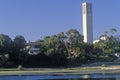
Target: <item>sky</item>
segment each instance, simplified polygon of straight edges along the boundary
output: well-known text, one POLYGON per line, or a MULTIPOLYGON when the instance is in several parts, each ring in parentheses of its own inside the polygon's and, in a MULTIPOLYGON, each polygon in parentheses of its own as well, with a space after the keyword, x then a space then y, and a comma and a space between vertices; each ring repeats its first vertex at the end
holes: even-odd
POLYGON ((119 34, 120 34, 120 4, 120 0, 0 0, 0 34, 4 34, 8 35, 13 39, 14 39, 16 35, 23 35, 28 42, 28 40, 33 41, 35 41, 39 39, 43 39, 45 37, 43 36, 48 36, 60 33, 61 32, 66 32, 70 29, 77 29, 82 35, 82 3, 84 2, 88 2, 92 3, 93 19, 93 31, 94 39, 96 39, 106 31, 110 29, 111 28, 116 28, 118 32, 116 33, 119 34))

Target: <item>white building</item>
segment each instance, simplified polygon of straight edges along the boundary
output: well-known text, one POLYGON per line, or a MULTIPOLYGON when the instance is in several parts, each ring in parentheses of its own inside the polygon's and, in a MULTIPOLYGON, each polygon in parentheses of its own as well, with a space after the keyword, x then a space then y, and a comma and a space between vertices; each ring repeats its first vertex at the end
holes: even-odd
POLYGON ((89 3, 84 2, 83 4, 82 2, 82 16, 83 20, 82 18, 83 22, 83 32, 84 38, 84 42, 89 43, 93 43, 93 30, 92 17, 92 5, 93 4, 89 3))
POLYGON ((41 43, 35 42, 29 42, 27 43, 26 44, 26 49, 27 49, 29 54, 32 55, 36 55, 40 53, 40 49, 39 49, 41 45, 41 43))
POLYGON ((102 40, 106 41, 108 38, 108 36, 102 35, 101 37, 100 35, 100 40, 102 40))
POLYGON ((101 40, 94 40, 93 43, 94 44, 99 42, 101 40))

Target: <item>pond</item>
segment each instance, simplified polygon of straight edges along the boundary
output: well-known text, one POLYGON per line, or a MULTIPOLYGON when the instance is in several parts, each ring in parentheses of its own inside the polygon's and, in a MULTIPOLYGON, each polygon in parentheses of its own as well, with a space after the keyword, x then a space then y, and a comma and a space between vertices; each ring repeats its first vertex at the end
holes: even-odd
POLYGON ((0 76, 0 80, 120 80, 120 74, 93 74, 89 75, 85 74, 87 75, 83 74, 85 75, 44 75, 30 76, 0 76))

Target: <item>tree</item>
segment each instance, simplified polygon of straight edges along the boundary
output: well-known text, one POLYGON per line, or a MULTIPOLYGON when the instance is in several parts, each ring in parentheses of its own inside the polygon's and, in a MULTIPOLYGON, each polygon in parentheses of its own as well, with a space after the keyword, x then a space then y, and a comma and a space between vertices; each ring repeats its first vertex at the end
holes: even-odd
POLYGON ((11 49, 12 45, 12 41, 10 37, 8 35, 0 34, 0 52, 3 53, 9 53, 11 49))
POLYGON ((2 65, 6 63, 8 61, 9 57, 12 52, 11 48, 12 50, 12 42, 11 38, 7 35, 3 34, 0 34, 0 58, 2 61, 2 65))
POLYGON ((117 32, 118 31, 114 28, 111 28, 110 31, 113 35, 116 31, 117 32))
POLYGON ((47 37, 44 38, 44 42, 43 43, 46 50, 44 50, 45 52, 44 53, 51 58, 53 64, 57 66, 57 65, 61 65, 61 66, 66 64, 67 51, 66 50, 63 40, 63 35, 61 34, 57 34, 59 35, 54 35, 47 37))
POLYGON ((83 37, 78 31, 74 29, 71 29, 66 32, 67 36, 66 45, 68 52, 68 58, 72 58, 73 56, 73 58, 78 56, 81 52, 80 53, 81 49, 80 51, 80 45, 84 44, 83 43, 83 37))
POLYGON ((106 33, 101 36, 100 37, 99 41, 100 40, 99 42, 94 44, 94 48, 97 48, 102 49, 103 52, 105 56, 110 56, 108 55, 114 54, 114 53, 119 51, 119 37, 117 37, 113 34, 116 32, 117 32, 117 30, 113 28, 112 27, 109 31, 109 34, 108 31, 104 32, 106 33))
POLYGON ((23 36, 19 35, 17 35, 14 40, 14 46, 17 50, 21 50, 25 48, 26 42, 25 38, 23 36))
POLYGON ((13 44, 14 42, 13 51, 11 55, 11 60, 17 64, 17 65, 22 64, 24 63, 22 62, 25 62, 27 54, 25 53, 28 53, 24 50, 26 43, 26 41, 24 37, 20 35, 17 35, 15 38, 13 44))
POLYGON ((67 58, 69 61, 70 65, 80 65, 84 60, 85 62, 86 57, 85 59, 85 48, 83 48, 84 44, 83 39, 83 35, 82 35, 75 29, 71 29, 67 31, 66 34, 65 44, 68 54, 67 58))
POLYGON ((70 44, 74 44, 83 42, 83 37, 78 31, 74 29, 71 29, 66 32, 68 39, 68 40, 70 44))

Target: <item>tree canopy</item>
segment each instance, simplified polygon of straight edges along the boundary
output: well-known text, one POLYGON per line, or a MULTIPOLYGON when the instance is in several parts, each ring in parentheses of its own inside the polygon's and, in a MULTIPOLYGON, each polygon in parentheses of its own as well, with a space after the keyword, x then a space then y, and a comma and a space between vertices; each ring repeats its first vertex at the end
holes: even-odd
POLYGON ((115 33, 117 30, 113 28, 112 27, 109 31, 105 31, 100 37, 98 42, 94 44, 90 44, 86 43, 83 42, 83 37, 85 37, 81 34, 75 29, 71 29, 66 32, 60 32, 60 33, 49 36, 45 36, 43 40, 38 39, 35 43, 40 45, 34 46, 35 48, 39 48, 40 52, 37 54, 33 55, 29 54, 29 49, 26 49, 26 42, 25 38, 21 35, 16 35, 16 37, 12 40, 9 36, 4 34, 0 34, 0 67, 7 66, 9 65, 10 66, 22 65, 25 67, 52 67, 71 66, 79 66, 85 63, 89 63, 99 61, 113 61, 116 59, 115 54, 116 53, 120 53, 120 36, 116 36, 115 33))

